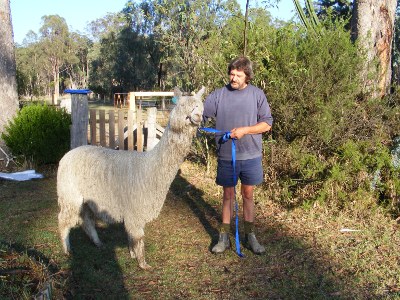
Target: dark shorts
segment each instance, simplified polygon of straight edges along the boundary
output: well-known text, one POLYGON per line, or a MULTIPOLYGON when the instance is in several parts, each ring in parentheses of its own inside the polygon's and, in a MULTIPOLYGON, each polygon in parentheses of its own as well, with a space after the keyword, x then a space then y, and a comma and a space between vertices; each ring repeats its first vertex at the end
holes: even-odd
POLYGON ((263 174, 262 161, 260 157, 252 159, 246 160, 240 160, 236 161, 236 182, 234 182, 233 177, 233 166, 231 161, 223 160, 218 160, 217 172, 216 183, 221 186, 230 187, 236 186, 239 178, 242 184, 249 185, 255 185, 259 184, 263 182, 263 174))

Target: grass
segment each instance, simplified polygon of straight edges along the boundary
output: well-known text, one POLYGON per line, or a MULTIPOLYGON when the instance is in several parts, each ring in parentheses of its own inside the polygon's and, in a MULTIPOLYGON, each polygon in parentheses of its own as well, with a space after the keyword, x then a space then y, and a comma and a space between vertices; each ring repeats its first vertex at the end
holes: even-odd
POLYGON ((232 249, 218 256, 210 252, 218 234, 221 190, 214 185, 214 175, 206 173, 202 166, 186 161, 173 183, 160 216, 146 227, 146 261, 154 267, 148 271, 139 270, 136 262, 130 258, 127 246, 127 240, 122 224, 112 225, 98 224, 99 237, 104 243, 104 248, 99 249, 94 246, 80 228, 74 229, 71 234, 73 253, 69 258, 63 254, 57 230, 57 204, 55 167, 51 170, 37 170, 45 172, 45 179, 20 182, 0 180, 0 299, 29 299, 45 289, 47 283, 51 284, 53 299, 394 299, 400 299, 400 246, 399 225, 379 209, 369 210, 350 205, 341 211, 330 211, 326 206, 317 205, 286 210, 265 198, 266 191, 257 189, 257 228, 259 239, 266 247, 267 255, 255 256, 248 249, 242 248, 245 258, 241 260, 232 249), (339 232, 343 227, 361 230, 354 232, 339 232))

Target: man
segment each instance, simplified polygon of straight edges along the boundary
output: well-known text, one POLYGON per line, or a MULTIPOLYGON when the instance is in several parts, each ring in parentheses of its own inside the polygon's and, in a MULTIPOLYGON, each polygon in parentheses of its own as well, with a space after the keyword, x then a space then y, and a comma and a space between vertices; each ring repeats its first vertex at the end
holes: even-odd
MULTIPOLYGON (((255 185, 262 183, 263 179, 262 156, 262 133, 270 130, 273 120, 268 102, 262 90, 250 84, 250 80, 254 77, 251 61, 245 57, 238 57, 228 65, 229 84, 211 93, 205 100, 203 117, 205 121, 209 118, 216 119, 216 129, 225 132, 230 132, 231 139, 236 139, 236 178, 241 180, 241 193, 243 201, 243 208, 245 239, 248 247, 256 254, 264 254, 265 248, 257 241, 254 230, 254 201, 253 194, 255 185)), ((222 143, 217 135, 218 162, 216 183, 223 187, 222 220, 218 242, 211 250, 215 253, 221 253, 230 247, 229 235, 233 209, 235 188, 237 181, 233 182, 233 170, 231 149, 232 140, 222 143)))

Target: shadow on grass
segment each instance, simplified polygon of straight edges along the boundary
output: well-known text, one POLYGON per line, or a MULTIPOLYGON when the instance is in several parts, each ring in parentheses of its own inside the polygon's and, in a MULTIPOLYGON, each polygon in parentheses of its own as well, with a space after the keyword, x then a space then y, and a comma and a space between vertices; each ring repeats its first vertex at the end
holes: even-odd
MULTIPOLYGON (((58 208, 56 190, 56 178, 54 176, 42 180, 18 182, 10 181, 0 181, 0 219, 0 239, 19 242, 10 244, 12 248, 21 253, 25 253, 35 261, 40 261, 49 271, 54 287, 54 299, 129 299, 127 290, 124 286, 124 278, 120 258, 119 263, 116 255, 119 248, 127 252, 127 237, 122 224, 102 226, 96 226, 100 239, 104 242, 104 248, 98 249, 80 227, 76 227, 71 230, 70 238, 72 250, 72 255, 68 257, 61 253, 61 243, 58 235, 57 220, 58 208), (41 247, 54 258, 50 259, 34 247, 41 247)), ((131 260, 127 264, 130 270, 138 270, 136 260, 131 260)), ((18 283, 14 281, 15 289, 19 289, 18 283)), ((2 262, 0 258, 0 270, 2 267, 2 262)))
MULTIPOLYGON (((128 292, 125 288, 124 283, 123 272, 116 256, 116 252, 118 248, 122 248, 127 251, 127 239, 123 224, 112 224, 105 227, 96 227, 99 237, 103 243, 103 247, 99 248, 95 246, 83 230, 79 227, 72 229, 70 237, 72 252, 69 262, 70 268, 70 275, 66 289, 68 293, 65 298, 70 299, 129 299, 128 292)), ((136 264, 136 259, 131 261, 136 264)))
MULTIPOLYGON (((313 245, 309 245, 297 237, 293 237, 283 228, 282 224, 269 222, 257 228, 259 241, 266 246, 267 253, 262 256, 255 255, 248 250, 244 249, 245 258, 238 261, 235 270, 227 271, 232 273, 226 283, 225 292, 230 294, 235 288, 240 296, 250 299, 347 299, 364 298, 357 292, 356 283, 348 281, 345 289, 332 270, 332 264, 324 253, 313 245), (229 286, 229 281, 233 282, 232 287, 229 286)), ((204 192, 191 185, 179 172, 171 187, 171 192, 185 202, 201 223, 211 240, 209 250, 218 241, 218 225, 220 221, 220 212, 213 208, 204 197, 204 192), (187 191, 190 186, 190 192, 187 191)), ((229 256, 225 253, 219 257, 226 272, 225 264, 228 264, 229 256)), ((234 241, 234 236, 230 241, 234 241)))
POLYGON ((208 248, 210 252, 215 243, 219 242, 218 241, 219 230, 210 224, 210 218, 220 220, 220 213, 211 206, 208 202, 204 201, 203 196, 204 193, 200 190, 190 185, 190 184, 186 179, 181 176, 181 171, 179 170, 177 175, 172 183, 170 190, 178 197, 184 201, 189 207, 199 220, 210 237, 211 239, 208 248), (187 186, 191 186, 190 192, 190 196, 188 195, 187 186))
POLYGON ((11 299, 22 298, 26 294, 39 296, 49 293, 50 289, 51 281, 56 278, 60 280, 62 276, 59 272, 61 270, 50 259, 41 252, 35 249, 30 248, 18 243, 8 243, 0 239, 0 298, 5 299, 11 299))

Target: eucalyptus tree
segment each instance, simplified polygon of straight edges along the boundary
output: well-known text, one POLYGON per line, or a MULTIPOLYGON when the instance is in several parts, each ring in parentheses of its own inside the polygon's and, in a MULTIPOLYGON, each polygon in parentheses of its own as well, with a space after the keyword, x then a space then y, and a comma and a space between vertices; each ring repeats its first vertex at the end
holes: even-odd
POLYGON ((90 79, 90 88, 94 91, 104 95, 109 95, 114 92, 123 92, 132 91, 140 89, 151 89, 156 87, 159 61, 158 49, 151 34, 146 28, 146 22, 143 22, 143 10, 135 3, 129 1, 121 13, 106 16, 105 19, 99 19, 91 23, 92 32, 96 32, 99 37, 95 42, 89 55, 92 68, 90 79), (108 23, 110 26, 103 26, 108 23))
POLYGON ((48 75, 46 70, 44 66, 46 65, 47 61, 41 51, 40 51, 37 43, 32 43, 30 44, 26 44, 23 46, 16 48, 17 75, 18 91, 18 95, 21 97, 28 97, 32 99, 34 97, 38 97, 41 95, 45 95, 48 90, 48 75))
POLYGON ((47 15, 42 17, 43 24, 39 30, 41 36, 40 41, 41 50, 46 56, 48 60, 47 70, 52 77, 52 103, 55 104, 55 100, 58 99, 60 87, 60 72, 61 68, 67 59, 70 58, 69 47, 70 42, 69 37, 69 31, 68 26, 64 18, 63 18, 58 15, 47 15))
POLYGON ((374 97, 380 96, 383 97, 388 93, 391 83, 391 67, 392 45, 394 34, 394 25, 397 2, 397 0, 356 0, 354 4, 352 23, 352 38, 358 41, 362 52, 365 52, 365 60, 362 77, 364 78, 363 92, 370 93, 374 97))
MULTIPOLYGON (((163 51, 162 62, 165 67, 163 71, 168 75, 165 85, 169 87, 180 86, 189 91, 195 89, 202 83, 198 78, 204 70, 203 67, 212 60, 214 53, 203 53, 205 56, 198 56, 200 51, 208 42, 211 37, 216 36, 218 31, 226 24, 226 20, 233 15, 242 16, 239 5, 236 1, 210 0, 167 0, 152 1, 157 18, 154 23, 154 34, 163 51)), ((242 37, 237 47, 233 55, 237 55, 239 47, 242 42, 242 37)))
POLYGON ((400 7, 399 3, 396 10, 395 23, 395 31, 394 40, 393 47, 394 45, 392 60, 392 80, 396 85, 400 85, 400 7))
POLYGON ((78 33, 71 32, 69 37, 68 50, 67 50, 69 55, 65 61, 61 74, 66 78, 63 83, 66 87, 75 89, 76 88, 87 88, 88 86, 89 70, 90 68, 88 56, 89 50, 92 46, 92 41, 87 37, 78 33))
MULTIPOLYGON (((389 91, 391 84, 391 71, 392 49, 394 34, 394 25, 397 0, 368 0, 338 1, 333 0, 329 1, 320 1, 319 4, 334 8, 338 11, 344 12, 352 6, 351 29, 351 33, 353 41, 357 41, 360 49, 360 55, 365 57, 364 63, 361 76, 363 79, 361 88, 364 93, 372 97, 385 96, 389 91)), ((311 0, 305 0, 306 8, 311 16, 315 11, 311 0)), ((308 20, 298 7, 299 15, 303 22, 308 22, 308 20)), ((294 5, 300 7, 299 0, 293 0, 294 5)))
MULTIPOLYGON (((18 101, 16 79, 16 69, 13 36, 13 30, 11 21, 10 2, 9 0, 0 0, 0 78, 0 133, 3 131, 4 127, 16 113, 18 109, 18 101)), ((3 143, 0 139, 0 144, 3 145, 3 143)))
MULTIPOLYGON (((199 81, 213 89, 226 83, 227 77, 226 68, 228 63, 236 56, 243 55, 245 46, 244 35, 244 28, 243 15, 238 11, 225 19, 218 28, 218 30, 210 31, 207 38, 202 42, 201 46, 197 49, 196 53, 201 63, 197 67, 199 70, 196 75, 199 81)), ((271 41, 275 36, 275 29, 271 15, 267 10, 260 8, 250 8, 248 12, 246 40, 247 44, 246 55, 254 62, 255 74, 254 83, 258 86, 265 88, 268 79, 265 75, 265 65, 267 65, 270 58, 271 41)))
POLYGON ((90 89, 103 96, 106 95, 110 96, 115 85, 118 85, 114 79, 115 58, 117 51, 117 37, 126 25, 126 19, 119 13, 109 13, 103 17, 95 20, 89 23, 88 28, 90 33, 89 36, 93 43, 88 54, 89 70, 90 68, 89 85, 90 89))

